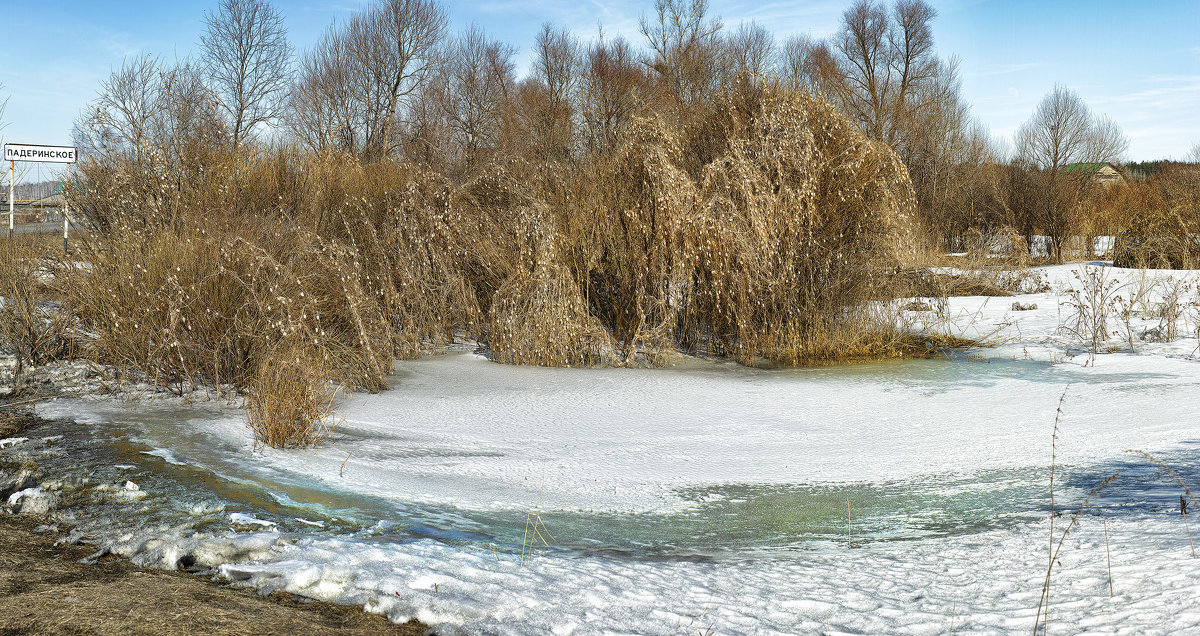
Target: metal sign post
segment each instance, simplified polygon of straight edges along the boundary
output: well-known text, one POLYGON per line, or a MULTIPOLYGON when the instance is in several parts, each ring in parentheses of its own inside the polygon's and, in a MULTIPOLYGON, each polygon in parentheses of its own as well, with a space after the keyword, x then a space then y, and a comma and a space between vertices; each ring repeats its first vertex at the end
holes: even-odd
POLYGON ((66 186, 70 183, 71 165, 73 164, 67 163, 67 177, 62 189, 63 203, 63 239, 64 255, 68 250, 68 238, 69 216, 69 201, 67 198, 66 186))
POLYGON ((15 161, 10 160, 10 170, 9 193, 8 199, 9 207, 9 236, 11 237, 14 231, 14 195, 15 173, 15 161))

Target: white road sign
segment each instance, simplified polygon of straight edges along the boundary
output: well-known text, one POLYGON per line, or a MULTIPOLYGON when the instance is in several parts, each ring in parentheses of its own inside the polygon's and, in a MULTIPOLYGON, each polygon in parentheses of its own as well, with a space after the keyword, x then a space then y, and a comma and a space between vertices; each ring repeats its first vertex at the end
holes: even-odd
POLYGON ((4 144, 4 161, 50 162, 55 163, 77 163, 77 147, 54 146, 25 144, 4 144))

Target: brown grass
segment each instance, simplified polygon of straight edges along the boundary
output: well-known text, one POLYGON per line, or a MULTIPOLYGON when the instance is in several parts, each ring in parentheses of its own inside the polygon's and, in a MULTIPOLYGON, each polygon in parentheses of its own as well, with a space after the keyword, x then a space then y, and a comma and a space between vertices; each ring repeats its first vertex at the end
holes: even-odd
POLYGON ((71 321, 68 313, 57 310, 62 295, 52 285, 57 256, 53 249, 37 237, 17 235, 0 239, 0 309, 0 351, 13 355, 17 362, 14 390, 20 391, 23 372, 30 365, 36 366, 70 355, 75 343, 70 333, 71 321))

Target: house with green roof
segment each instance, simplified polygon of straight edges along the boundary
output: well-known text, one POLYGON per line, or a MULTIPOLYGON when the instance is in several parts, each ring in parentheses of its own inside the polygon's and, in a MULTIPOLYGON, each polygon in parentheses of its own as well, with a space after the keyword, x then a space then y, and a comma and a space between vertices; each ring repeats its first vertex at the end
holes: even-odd
POLYGON ((1105 187, 1109 187, 1124 183, 1125 177, 1122 173, 1114 164, 1107 162, 1097 162, 1095 163, 1072 163, 1063 167, 1061 172, 1086 174, 1095 182, 1105 187))

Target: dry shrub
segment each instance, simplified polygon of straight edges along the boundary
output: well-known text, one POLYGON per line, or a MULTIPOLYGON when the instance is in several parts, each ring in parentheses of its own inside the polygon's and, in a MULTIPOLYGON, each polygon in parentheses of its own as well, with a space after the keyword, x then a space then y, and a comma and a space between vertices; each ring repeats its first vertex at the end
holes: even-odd
POLYGON ((503 195, 515 179, 501 170, 458 188, 443 176, 405 164, 362 164, 348 155, 305 156, 283 151, 258 163, 253 173, 238 181, 239 201, 256 201, 251 210, 256 216, 279 216, 352 248, 362 269, 361 283, 390 319, 395 356, 412 357, 445 344, 458 335, 479 336, 491 297, 507 273, 511 240, 497 240, 501 203, 515 198, 503 195))
POLYGON ((612 365, 665 364, 676 349, 734 357, 744 364, 775 363, 793 364, 888 355, 901 336, 889 321, 880 321, 871 301, 888 295, 888 271, 910 259, 908 229, 915 202, 905 169, 890 150, 868 140, 829 104, 761 82, 748 83, 679 126, 659 116, 638 118, 630 126, 617 152, 579 170, 576 184, 542 175, 524 180, 529 197, 547 208, 527 207, 523 248, 493 307, 493 357, 498 360, 558 364, 594 363, 610 345, 597 335, 596 322, 611 336, 612 365))
POLYGON ((662 119, 634 121, 616 158, 598 170, 592 214, 586 208, 577 212, 583 216, 572 236, 583 243, 578 250, 586 287, 584 295, 593 311, 615 340, 619 363, 634 364, 640 355, 651 363, 663 364, 673 351, 679 300, 686 291, 672 285, 681 278, 681 258, 676 227, 695 216, 697 197, 695 184, 679 166, 683 155, 676 136, 662 119))
POLYGON ((98 234, 130 228, 177 227, 188 219, 191 213, 218 208, 230 197, 229 182, 239 159, 218 148, 209 148, 193 142, 183 158, 161 149, 147 149, 135 155, 123 155, 85 161, 79 165, 81 187, 67 189, 73 216, 98 234))
POLYGON ((975 229, 965 232, 959 243, 965 252, 944 255, 935 243, 927 242, 923 253, 916 258, 921 267, 900 270, 891 275, 888 287, 892 296, 939 298, 970 296, 1008 296, 1048 291, 1049 287, 1043 275, 1030 269, 1031 261, 1027 242, 1014 228, 1002 226, 988 233, 975 229))
MULTIPOLYGON (((345 225, 319 225, 309 213, 320 201, 304 197, 309 180, 331 176, 315 168, 310 176, 291 156, 248 157, 244 166, 226 172, 207 199, 172 198, 171 183, 145 162, 117 159, 85 166, 90 183, 72 194, 98 231, 81 248, 82 264, 68 270, 69 302, 84 326, 94 334, 85 352, 89 357, 182 394, 198 385, 250 390, 248 420, 261 443, 293 445, 315 442, 330 407, 321 388, 332 382, 367 391, 383 390, 397 347, 396 287, 371 251, 358 248, 374 228, 350 234, 345 225), (91 185, 96 179, 119 174, 135 186, 122 193, 91 185), (164 187, 165 197, 146 185, 164 187)), ((339 173, 345 181, 362 173, 356 165, 339 173)))
POLYGON ((884 273, 904 261, 915 198, 905 168, 889 149, 868 140, 831 106, 803 95, 769 92, 763 95, 737 96, 719 115, 728 118, 733 132, 726 154, 706 167, 701 195, 708 227, 690 225, 699 257, 692 277, 711 280, 707 294, 700 294, 688 318, 719 338, 723 350, 746 362, 755 355, 792 364, 808 360, 840 357, 843 347, 860 348, 862 335, 873 328, 863 311, 868 300, 880 293, 884 273))
POLYGON ((1114 265, 1120 267, 1178 269, 1192 269, 1200 266, 1200 198, 1200 169, 1186 165, 1169 167, 1149 183, 1129 188, 1110 203, 1110 207, 1118 213, 1123 221, 1116 236, 1113 254, 1114 265))
POLYGON ((876 339, 862 336, 876 327, 867 308, 871 299, 883 293, 884 274, 909 258, 907 233, 915 203, 905 168, 890 150, 865 138, 856 127, 826 103, 764 83, 746 83, 696 119, 680 134, 661 117, 636 121, 620 154, 600 179, 600 210, 595 216, 596 251, 589 260, 588 297, 598 308, 597 314, 624 349, 626 359, 639 349, 662 350, 677 345, 693 351, 733 356, 744 364, 755 364, 756 358, 791 364, 858 355, 876 339))
POLYGON ((525 232, 518 265, 496 293, 492 305, 489 341, 491 360, 504 363, 549 366, 589 366, 611 361, 613 352, 611 340, 599 321, 590 315, 576 279, 558 257, 556 250, 557 229, 544 205, 524 209, 525 232))
POLYGON ((893 277, 895 294, 904 297, 946 298, 953 297, 980 296, 1003 297, 1045 291, 1044 281, 1027 270, 1010 270, 998 268, 966 270, 954 273, 937 272, 926 269, 910 269, 896 273, 893 277))
POLYGON ((280 448, 306 447, 316 444, 334 427, 330 420, 332 403, 338 391, 334 386, 330 371, 336 368, 336 361, 329 359, 328 353, 317 350, 304 340, 292 339, 274 346, 258 362, 258 366, 249 384, 246 414, 248 426, 253 432, 257 444, 280 448))
POLYGON ((36 237, 14 236, 0 240, 0 350, 13 355, 17 363, 14 389, 19 390, 26 365, 38 366, 67 355, 73 347, 73 340, 70 336, 71 316, 60 307, 58 292, 52 285, 56 260, 52 242, 41 241, 36 237))
POLYGON ((1195 223, 1191 223, 1176 211, 1161 209, 1134 218, 1116 235, 1113 253, 1113 264, 1117 267, 1144 269, 1194 269, 1200 262, 1200 242, 1196 237, 1200 227, 1195 223))
MULTIPOLYGON (((484 337, 492 298, 511 270, 518 232, 509 219, 516 205, 528 202, 516 178, 501 168, 458 188, 441 176, 397 164, 363 164, 340 155, 308 156, 284 151, 246 158, 214 184, 208 199, 172 195, 171 166, 117 158, 84 166, 90 185, 72 194, 97 231, 81 255, 88 265, 72 269, 71 304, 94 335, 87 354, 100 362, 136 372, 181 394, 198 384, 252 388, 251 404, 284 387, 301 387, 297 374, 265 381, 264 361, 278 358, 278 342, 290 342, 287 360, 320 361, 321 377, 357 389, 382 390, 394 356, 412 357, 443 345, 459 335, 484 337), (90 184, 116 175, 132 187, 119 191, 90 184)), ((265 419, 260 407, 251 422, 265 419)))
MULTIPOLYGON (((1009 268, 1027 268, 1031 263, 1029 246, 1024 236, 1011 226, 999 226, 988 233, 976 228, 971 229, 964 233, 962 244, 966 251, 964 258, 969 265, 976 268, 992 265, 997 265, 1009 268)), ((961 263, 961 261, 947 261, 943 264, 961 263)), ((935 262, 940 259, 929 259, 935 262)))
POLYGON ((243 219, 236 225, 208 222, 205 227, 190 226, 180 230, 117 230, 84 252, 89 267, 74 270, 72 301, 78 315, 96 334, 88 353, 101 363, 144 372, 151 380, 180 392, 197 383, 245 385, 263 353, 283 338, 302 337, 352 363, 341 368, 345 383, 372 391, 386 387, 384 377, 390 370, 390 338, 380 308, 360 285, 361 270, 351 250, 281 221, 252 224, 243 219))
POLYGON ((792 364, 906 354, 912 348, 906 333, 879 309, 893 279, 886 275, 911 259, 909 227, 915 203, 907 172, 891 150, 869 140, 827 103, 759 81, 743 83, 717 103, 688 113, 680 124, 656 116, 635 120, 616 151, 576 165, 507 159, 479 165, 463 184, 407 163, 362 163, 339 154, 307 155, 291 150, 229 157, 190 151, 191 163, 141 155, 85 164, 87 186, 72 193, 73 202, 98 231, 82 250, 87 266, 71 269, 71 303, 93 336, 88 354, 102 363, 133 370, 180 393, 197 384, 226 384, 250 390, 248 419, 263 444, 302 445, 317 440, 328 419, 329 385, 381 390, 395 356, 412 357, 466 336, 487 343, 495 361, 538 365, 664 365, 676 349, 734 357, 745 364, 792 364))

